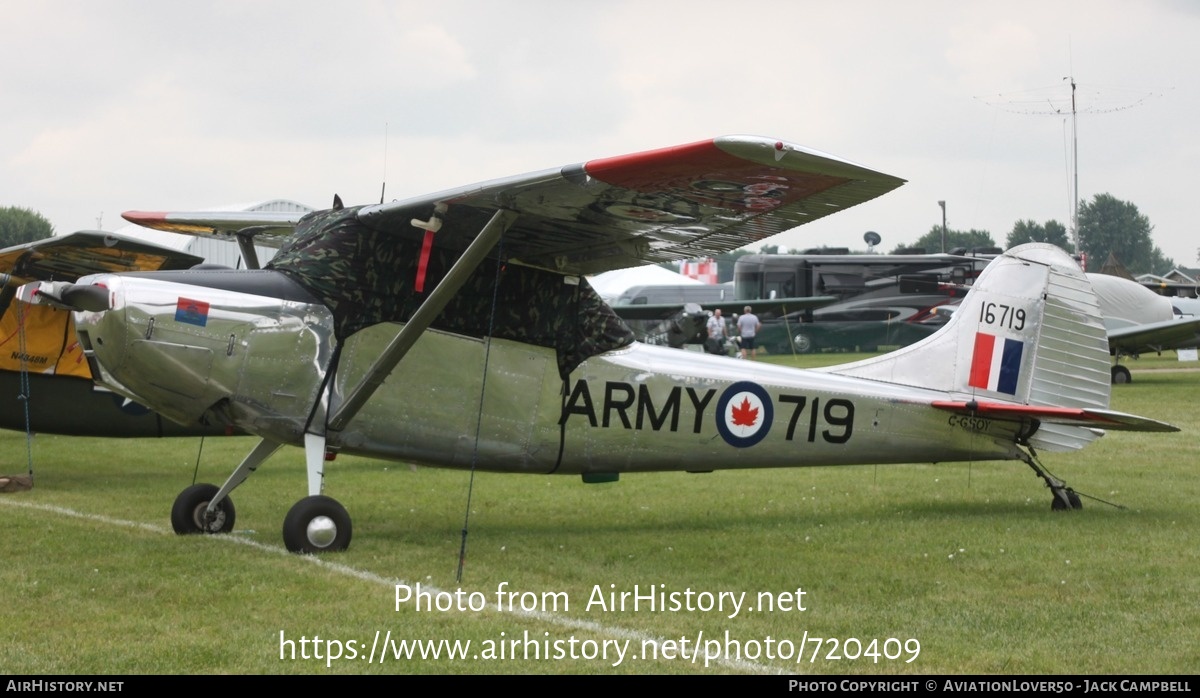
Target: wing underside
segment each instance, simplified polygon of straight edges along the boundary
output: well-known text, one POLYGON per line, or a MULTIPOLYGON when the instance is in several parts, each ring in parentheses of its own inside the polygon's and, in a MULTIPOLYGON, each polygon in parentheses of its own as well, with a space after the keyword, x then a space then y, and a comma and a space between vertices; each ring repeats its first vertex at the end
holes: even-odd
POLYGON ((80 231, 66 235, 53 237, 0 250, 0 346, 7 347, 0 354, 0 372, 17 373, 32 369, 39 373, 90 379, 91 375, 74 334, 71 316, 52 305, 27 305, 14 302, 19 286, 32 282, 72 282, 87 274, 186 269, 202 262, 203 258, 174 249, 99 231, 80 231))
MULTIPOLYGON (((363 224, 388 234, 421 240, 427 229, 437 230, 434 244, 450 249, 465 249, 498 209, 518 214, 501 241, 502 256, 512 261, 567 274, 590 274, 642 264, 694 258, 724 253, 870 200, 899 186, 905 181, 823 153, 782 141, 752 136, 727 136, 679 146, 603 159, 463 187, 359 209, 358 216, 363 224)), ((132 211, 123 215, 130 221, 159 230, 225 239, 253 237, 255 244, 280 247, 300 221, 300 213, 249 212, 152 213, 132 211)))
POLYGON ((868 200, 901 185, 905 181, 787 143, 755 137, 725 137, 692 144, 595 161, 405 201, 366 207, 359 214, 361 221, 376 229, 413 234, 413 218, 429 218, 437 204, 445 206, 444 222, 437 236, 438 245, 464 246, 494 210, 509 209, 519 214, 502 241, 507 258, 565 273, 595 273, 639 264, 700 257, 727 252, 868 200))
MULTIPOLYGON (((494 180, 389 203, 360 207, 359 221, 387 234, 421 239, 427 229, 437 230, 435 245, 463 250, 499 209, 518 213, 501 242, 505 259, 577 276, 642 264, 700 257, 727 252, 858 204, 899 187, 904 180, 780 140, 746 136, 729 136, 494 180)), ((257 245, 281 247, 301 219, 300 212, 157 212, 129 211, 124 217, 148 228, 230 240, 252 238, 257 245)))
POLYGON ((233 242, 239 237, 253 237, 255 244, 276 248, 280 247, 294 229, 304 213, 292 211, 247 211, 225 212, 213 211, 191 212, 163 212, 129 211, 121 214, 127 221, 152 229, 199 237, 209 237, 233 242))
POLYGON ((177 250, 100 231, 81 231, 12 247, 0 251, 0 268, 14 280, 23 283, 36 280, 55 281, 73 281, 81 276, 97 273, 185 269, 202 262, 203 258, 177 250))
POLYGON ((522 263, 571 274, 589 274, 645 263, 687 259, 724 253, 874 198, 902 184, 903 180, 788 143, 756 137, 734 136, 586 163, 413 199, 362 208, 358 217, 370 227, 398 234, 423 234, 412 222, 430 218, 439 204, 445 209, 436 244, 464 247, 496 209, 514 210, 519 214, 502 241, 506 257, 522 263))
POLYGON ((1108 332, 1110 347, 1114 353, 1125 355, 1136 355, 1144 353, 1197 346, 1197 341, 1200 336, 1200 317, 1177 320, 1170 320, 1111 330, 1108 332))

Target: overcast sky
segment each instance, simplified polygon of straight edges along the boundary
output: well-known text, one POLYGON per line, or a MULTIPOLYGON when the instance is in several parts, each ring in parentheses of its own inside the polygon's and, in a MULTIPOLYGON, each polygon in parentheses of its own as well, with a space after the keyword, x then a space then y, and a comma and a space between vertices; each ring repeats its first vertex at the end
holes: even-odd
POLYGON ((1135 205, 1152 223, 1154 242, 1180 265, 1197 266, 1196 164, 1200 159, 1200 3, 1187 0, 1008 0, 1004 2, 857 0, 522 1, 164 2, 0 2, 0 205, 31 208, 50 219, 57 232, 122 228, 121 211, 198 209, 282 197, 325 208, 336 191, 349 204, 378 202, 385 178, 388 200, 494 178, 729 134, 758 134, 814 148, 908 180, 891 194, 772 239, 787 247, 833 245, 864 249, 863 232, 878 231, 885 252, 942 224, 938 200, 945 200, 950 229, 986 229, 1000 245, 1018 219, 1068 222, 1071 208, 1071 80, 1076 82, 1079 193, 1082 201, 1104 192, 1135 205))

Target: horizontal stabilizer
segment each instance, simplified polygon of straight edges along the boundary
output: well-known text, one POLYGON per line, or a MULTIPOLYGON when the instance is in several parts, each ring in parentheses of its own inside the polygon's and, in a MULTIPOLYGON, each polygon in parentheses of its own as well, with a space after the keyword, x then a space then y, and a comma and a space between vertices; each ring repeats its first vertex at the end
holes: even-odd
POLYGON ((996 402, 973 401, 933 401, 932 406, 939 409, 976 416, 1015 420, 1034 419, 1048 423, 1115 430, 1165 432, 1180 431, 1176 426, 1155 420, 1105 409, 1025 405, 996 402))

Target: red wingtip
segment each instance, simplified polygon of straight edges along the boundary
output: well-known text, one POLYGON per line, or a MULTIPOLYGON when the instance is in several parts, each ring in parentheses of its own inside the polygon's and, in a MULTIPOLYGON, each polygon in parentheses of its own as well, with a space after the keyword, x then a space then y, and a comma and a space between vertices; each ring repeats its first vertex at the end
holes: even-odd
POLYGON ((124 219, 132 223, 143 225, 147 225, 152 222, 164 222, 168 215, 164 212, 128 211, 121 214, 124 219))

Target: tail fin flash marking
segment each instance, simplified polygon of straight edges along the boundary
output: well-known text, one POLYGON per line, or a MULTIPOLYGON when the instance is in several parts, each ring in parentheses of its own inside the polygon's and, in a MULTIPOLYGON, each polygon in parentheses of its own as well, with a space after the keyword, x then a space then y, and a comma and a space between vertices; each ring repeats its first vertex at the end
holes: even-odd
POLYGON ((1024 345, 1022 341, 1009 338, 1002 338, 982 332, 976 332, 968 385, 972 387, 1015 395, 1018 389, 1024 345))

